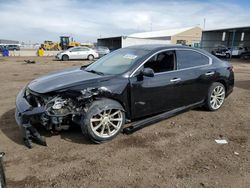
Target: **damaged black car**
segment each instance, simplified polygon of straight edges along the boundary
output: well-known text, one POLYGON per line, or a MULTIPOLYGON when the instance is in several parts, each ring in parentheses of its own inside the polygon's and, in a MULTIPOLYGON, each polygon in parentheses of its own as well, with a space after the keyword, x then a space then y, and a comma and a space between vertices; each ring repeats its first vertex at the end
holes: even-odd
POLYGON ((107 55, 88 66, 69 69, 44 76, 32 81, 21 90, 16 99, 16 120, 21 129, 25 145, 31 148, 33 140, 40 144, 46 145, 45 139, 39 133, 34 125, 38 123, 42 125, 48 130, 55 130, 57 131, 69 129, 71 126, 80 125, 83 134, 96 143, 101 143, 112 139, 123 130, 124 133, 130 133, 145 126, 195 107, 205 106, 208 110, 213 111, 218 110, 222 105, 226 97, 233 91, 234 81, 233 67, 229 63, 222 61, 205 51, 188 47, 175 45, 140 45, 119 49, 107 55))

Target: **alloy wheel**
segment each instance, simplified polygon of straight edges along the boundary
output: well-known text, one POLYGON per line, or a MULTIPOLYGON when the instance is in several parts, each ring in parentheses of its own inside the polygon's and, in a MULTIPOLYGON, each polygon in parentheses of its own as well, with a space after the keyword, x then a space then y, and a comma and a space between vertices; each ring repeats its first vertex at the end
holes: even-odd
POLYGON ((219 109, 223 103, 225 98, 225 90, 223 86, 216 86, 212 92, 211 94, 210 101, 211 107, 215 110, 219 109))
POLYGON ((103 138, 108 138, 116 134, 120 129, 123 123, 123 117, 122 112, 121 110, 113 109, 108 109, 110 110, 105 110, 96 115, 93 116, 90 120, 91 129, 96 136, 103 138))

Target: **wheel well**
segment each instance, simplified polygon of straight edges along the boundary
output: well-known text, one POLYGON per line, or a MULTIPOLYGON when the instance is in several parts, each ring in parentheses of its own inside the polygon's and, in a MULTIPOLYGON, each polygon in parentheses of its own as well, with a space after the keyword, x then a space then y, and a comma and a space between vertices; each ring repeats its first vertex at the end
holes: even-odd
POLYGON ((64 54, 63 53, 62 58, 65 56, 70 57, 66 54, 64 54))
POLYGON ((101 97, 96 100, 109 99, 107 100, 112 100, 120 104, 123 109, 125 113, 125 117, 129 119, 130 119, 130 113, 128 112, 129 110, 125 108, 125 105, 119 100, 113 98, 105 97, 101 97))
POLYGON ((224 85, 226 92, 227 90, 227 85, 225 81, 223 80, 218 80, 215 82, 218 82, 222 84, 223 84, 223 87, 224 85))

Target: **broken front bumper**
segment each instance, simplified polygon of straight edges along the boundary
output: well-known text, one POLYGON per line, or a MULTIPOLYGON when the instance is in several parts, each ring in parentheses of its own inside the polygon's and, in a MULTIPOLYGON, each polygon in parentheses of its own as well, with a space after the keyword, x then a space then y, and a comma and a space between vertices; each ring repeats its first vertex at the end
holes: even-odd
POLYGON ((26 98, 27 98, 26 93, 26 87, 19 92, 19 93, 16 98, 16 109, 15 116, 16 122, 20 128, 22 135, 24 143, 27 147, 31 148, 31 146, 32 140, 33 140, 42 145, 46 145, 46 143, 44 139, 38 132, 31 124, 31 120, 33 116, 39 115, 45 112, 45 111, 44 107, 34 107, 30 105, 26 98))

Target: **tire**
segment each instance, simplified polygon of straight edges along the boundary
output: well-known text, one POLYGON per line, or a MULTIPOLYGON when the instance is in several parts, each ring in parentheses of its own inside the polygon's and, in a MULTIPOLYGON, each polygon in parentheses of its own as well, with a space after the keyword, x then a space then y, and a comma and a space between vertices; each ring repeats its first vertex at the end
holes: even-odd
POLYGON ((68 61, 69 60, 69 56, 67 55, 63 55, 62 57, 62 61, 68 61))
POLYGON ((218 82, 214 82, 210 87, 208 91, 208 94, 206 98, 205 105, 206 109, 210 111, 215 111, 219 109, 223 104, 225 99, 225 95, 226 93, 224 85, 218 82))
POLYGON ((88 60, 92 61, 93 59, 94 61, 94 56, 93 55, 89 55, 88 58, 88 60))
POLYGON ((100 99, 102 100, 97 100, 92 103, 82 120, 81 127, 83 134, 95 143, 102 143, 111 140, 119 134, 122 129, 122 128, 125 123, 125 115, 124 110, 120 104, 116 101, 109 99, 100 99))
POLYGON ((250 55, 242 55, 241 58, 245 60, 250 59, 250 55))
POLYGON ((226 55, 227 60, 228 59, 230 58, 230 54, 228 52, 226 55))

